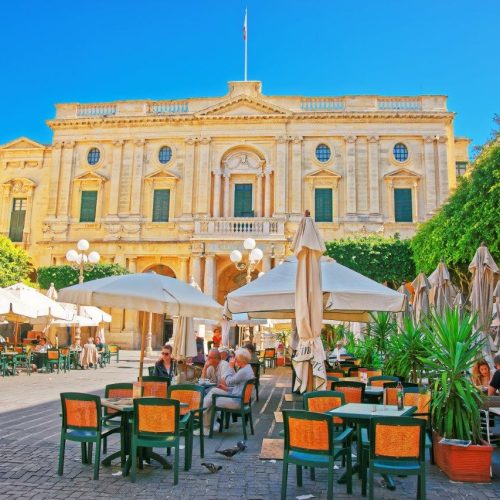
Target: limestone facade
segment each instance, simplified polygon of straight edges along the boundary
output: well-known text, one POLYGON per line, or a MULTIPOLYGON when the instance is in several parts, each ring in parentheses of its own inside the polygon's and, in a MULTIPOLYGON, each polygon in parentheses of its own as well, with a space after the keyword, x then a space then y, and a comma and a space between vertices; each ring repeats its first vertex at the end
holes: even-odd
MULTIPOLYGON (((47 122, 53 131, 53 144, 43 145, 23 137, 0 147, 0 185, 3 194, 0 206, 0 232, 11 235, 15 205, 24 209, 20 243, 30 252, 36 266, 65 263, 65 254, 80 238, 87 238, 104 261, 120 263, 134 273, 155 270, 187 281, 191 274, 203 290, 222 302, 225 294, 244 283, 244 272, 238 271, 228 258, 232 249, 243 250, 242 241, 250 235, 265 253, 257 271, 269 269, 288 253, 290 239, 305 208, 315 216, 317 191, 327 191, 331 221, 318 223, 325 240, 366 232, 412 236, 418 223, 430 218, 456 184, 455 163, 468 161, 468 139, 454 137, 453 125, 454 113, 447 111, 445 95, 408 97, 354 96, 330 97, 270 96, 262 94, 260 82, 229 82, 229 93, 223 97, 162 101, 146 100, 91 104, 57 104, 55 118, 47 122), (396 223, 395 190, 404 191, 411 201, 410 220, 396 223), (94 220, 82 222, 82 192, 94 191, 94 220), (158 192, 165 193, 163 209, 167 216, 157 222, 153 214, 158 192), (395 146, 403 144, 407 154, 397 159, 395 146)), ((110 337, 123 345, 137 346, 142 315, 113 311, 110 337)), ((162 344, 163 317, 155 318, 153 344, 162 344)))

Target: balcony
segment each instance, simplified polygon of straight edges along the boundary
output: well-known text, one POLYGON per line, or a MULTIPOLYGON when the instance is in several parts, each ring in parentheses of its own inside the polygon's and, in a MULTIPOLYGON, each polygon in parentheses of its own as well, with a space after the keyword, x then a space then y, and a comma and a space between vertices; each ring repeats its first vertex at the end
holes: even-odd
POLYGON ((239 239, 250 236, 258 238, 267 237, 284 237, 285 219, 269 218, 256 218, 230 217, 228 218, 217 218, 195 219, 194 224, 194 232, 193 237, 203 237, 204 239, 212 237, 217 238, 223 237, 239 239))

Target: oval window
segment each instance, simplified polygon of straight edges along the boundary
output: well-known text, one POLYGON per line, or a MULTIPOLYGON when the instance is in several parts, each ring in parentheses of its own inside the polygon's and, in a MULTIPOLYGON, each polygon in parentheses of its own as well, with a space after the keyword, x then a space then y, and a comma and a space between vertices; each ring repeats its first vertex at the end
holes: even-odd
POLYGON ((89 165, 95 165, 99 162, 100 158, 100 150, 97 148, 92 148, 88 153, 87 160, 89 165))
POLYGON ((408 158, 408 150, 405 144, 401 143, 397 143, 394 147, 393 152, 394 157, 396 161, 401 162, 405 162, 408 158))
POLYGON ((160 148, 158 157, 160 162, 160 163, 164 164, 168 163, 171 159, 172 155, 172 151, 170 147, 168 146, 164 146, 160 148))
POLYGON ((326 162, 330 159, 331 155, 331 151, 329 147, 325 144, 321 144, 319 145, 318 145, 315 152, 317 160, 321 162, 326 162))

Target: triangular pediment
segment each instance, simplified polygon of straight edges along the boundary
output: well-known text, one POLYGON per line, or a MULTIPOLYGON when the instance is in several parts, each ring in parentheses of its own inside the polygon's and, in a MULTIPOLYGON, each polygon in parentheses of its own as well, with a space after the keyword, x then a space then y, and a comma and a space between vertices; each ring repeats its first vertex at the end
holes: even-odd
POLYGON ((16 150, 37 149, 45 149, 44 145, 30 139, 26 137, 20 137, 0 147, 0 149, 5 150, 16 150))
POLYGON ((227 116, 246 116, 279 115, 287 116, 291 114, 291 111, 267 102, 263 99, 247 96, 249 95, 239 95, 234 97, 224 100, 216 104, 197 113, 198 116, 218 116, 222 115, 227 116))
POLYGON ((9 185, 11 186, 20 185, 26 186, 33 187, 33 188, 37 186, 37 183, 36 183, 30 179, 25 177, 18 177, 16 178, 11 179, 3 184, 6 186, 9 185))
POLYGON ((175 181, 179 180, 179 177, 172 173, 167 171, 161 170, 154 172, 146 176, 145 175, 145 180, 150 181, 163 181, 161 180, 170 181, 175 181))
POLYGON ((421 178, 421 175, 415 173, 409 170, 403 168, 395 170, 389 173, 384 176, 384 179, 406 179, 410 178, 416 180, 421 178))
POLYGON ((325 169, 319 169, 307 175, 306 178, 323 178, 336 179, 338 180, 342 178, 342 176, 332 171, 325 169))
POLYGON ((109 179, 108 178, 95 172, 86 172, 84 173, 79 175, 74 178, 74 181, 90 181, 105 182, 109 179))

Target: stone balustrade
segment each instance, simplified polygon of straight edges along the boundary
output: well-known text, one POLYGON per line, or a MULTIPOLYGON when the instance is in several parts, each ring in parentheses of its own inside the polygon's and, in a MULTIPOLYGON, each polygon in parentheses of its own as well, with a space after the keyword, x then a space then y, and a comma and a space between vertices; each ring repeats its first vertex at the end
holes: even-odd
POLYGON ((104 116, 115 115, 118 107, 114 104, 79 104, 77 106, 76 113, 78 117, 87 117, 104 116))
POLYGON ((149 113, 156 114, 164 114, 189 113, 189 105, 187 100, 183 101, 160 101, 154 102, 149 105, 149 113))
POLYGON ((265 236, 284 236, 285 220, 274 218, 247 218, 229 217, 227 218, 217 218, 195 219, 193 236, 197 237, 201 236, 205 237, 214 236, 219 236, 240 238, 250 236, 260 237, 265 236))
POLYGON ((378 97, 377 100, 377 107, 379 110, 390 111, 395 111, 399 110, 408 111, 422 111, 422 101, 421 97, 378 97))
POLYGON ((332 111, 345 110, 345 101, 343 97, 336 98, 302 98, 300 105, 301 110, 306 111, 320 112, 323 111, 328 112, 332 111))

